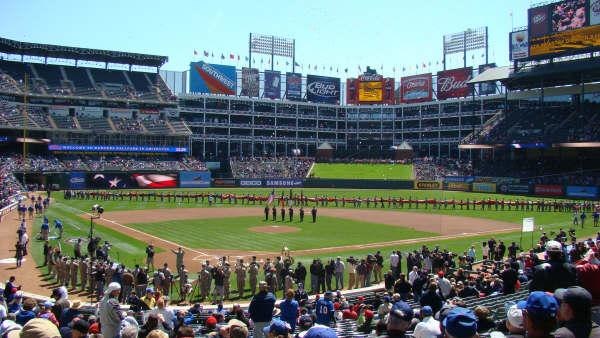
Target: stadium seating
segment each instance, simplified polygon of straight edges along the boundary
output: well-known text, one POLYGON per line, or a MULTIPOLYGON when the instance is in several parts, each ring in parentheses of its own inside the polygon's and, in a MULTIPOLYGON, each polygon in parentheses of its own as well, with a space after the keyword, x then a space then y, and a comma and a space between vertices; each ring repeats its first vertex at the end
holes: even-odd
POLYGON ((306 176, 314 160, 307 158, 286 157, 272 158, 254 157, 252 158, 231 159, 230 164, 233 177, 238 178, 302 178, 306 176))
POLYGON ((133 71, 78 67, 63 65, 57 65, 0 60, 0 89, 9 92, 21 92, 25 90, 24 80, 26 73, 30 80, 28 91, 35 94, 44 95, 59 95, 89 96, 101 98, 126 99, 132 100, 137 99, 163 102, 172 101, 174 97, 172 93, 159 75, 155 73, 146 73, 133 71))

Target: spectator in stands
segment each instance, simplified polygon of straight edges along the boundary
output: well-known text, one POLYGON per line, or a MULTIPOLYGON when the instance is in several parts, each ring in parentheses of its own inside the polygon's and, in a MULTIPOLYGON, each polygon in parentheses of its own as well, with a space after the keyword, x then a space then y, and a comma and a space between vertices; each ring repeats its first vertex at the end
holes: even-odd
POLYGON ((22 308, 17 314, 16 312, 16 317, 15 322, 18 324, 23 326, 33 319, 36 318, 36 313, 33 311, 36 306, 37 305, 35 300, 31 298, 28 298, 23 301, 22 308))
MULTIPOLYGON (((164 319, 161 314, 152 313, 148 317, 145 322, 140 328, 138 335, 139 338, 144 338, 148 337, 151 332, 155 330, 162 330, 169 333, 172 331, 171 324, 164 319)), ((102 331, 105 336, 104 332, 104 325, 102 325, 102 331)))
POLYGON ((438 337, 441 333, 440 326, 440 322, 433 317, 433 309, 429 306, 425 306, 420 309, 421 321, 415 327, 413 334, 414 338, 431 338, 438 337))
POLYGON ((515 292, 515 287, 518 280, 518 273, 512 268, 510 263, 506 262, 504 265, 504 270, 499 274, 502 279, 502 283, 503 287, 502 294, 511 294, 515 292))
POLYGON ((461 307, 456 307, 449 311, 443 321, 443 326, 445 331, 446 337, 457 338, 466 338, 477 337, 477 317, 471 310, 461 307))
POLYGON ((11 331, 10 337, 37 338, 56 338, 61 336, 57 326, 48 320, 40 318, 36 318, 27 322, 20 331, 11 331))
POLYGON ((118 298, 121 288, 119 284, 115 282, 111 282, 108 286, 100 303, 99 312, 100 322, 103 336, 108 337, 115 337, 119 332, 122 317, 119 308, 118 298))
POLYGON ((288 289, 285 294, 285 300, 280 303, 279 307, 281 310, 281 319, 287 322, 290 326, 292 331, 296 330, 295 329, 299 311, 298 313, 299 306, 298 302, 294 298, 294 289, 288 289))
POLYGON ((592 302, 592 297, 590 293, 582 287, 577 286, 573 286, 566 289, 557 289, 554 293, 554 297, 558 300, 559 304, 557 315, 560 327, 555 331, 554 336, 558 338, 575 337, 600 337, 600 327, 592 322, 592 316, 591 312, 592 302))
POLYGON ((406 303, 402 301, 398 301, 393 305, 389 315, 387 319, 387 333, 389 338, 403 337, 408 329, 410 328, 411 322, 413 318, 413 311, 411 307, 406 303))
POLYGON ((443 301, 442 297, 438 293, 438 286, 436 282, 430 282, 428 289, 422 296, 420 300, 420 306, 430 306, 435 314, 441 309, 443 301))
POLYGON ((528 297, 526 301, 522 301, 518 303, 518 307, 523 310, 524 326, 527 337, 535 338, 550 337, 556 326, 556 316, 558 309, 558 305, 554 297, 542 291, 533 291, 528 297))
POLYGON ((263 333, 263 329, 271 320, 273 316, 273 311, 275 303, 275 297, 272 292, 268 292, 268 286, 266 282, 262 281, 259 284, 259 292, 251 300, 248 311, 255 326, 255 334, 256 338, 264 338, 263 333))
POLYGON ((546 244, 546 253, 548 256, 548 263, 543 263, 535 266, 532 280, 530 286, 530 291, 543 291, 552 292, 559 288, 566 288, 577 284, 577 277, 575 267, 571 264, 566 262, 563 254, 561 242, 553 241, 548 241, 546 244))
POLYGON ((265 337, 272 338, 283 338, 288 337, 291 330, 289 323, 286 322, 279 319, 273 319, 268 326, 263 328, 263 333, 265 337))
POLYGON ((473 310, 477 318, 477 332, 483 333, 488 331, 496 327, 495 323, 490 317, 490 310, 486 306, 478 305, 473 310))

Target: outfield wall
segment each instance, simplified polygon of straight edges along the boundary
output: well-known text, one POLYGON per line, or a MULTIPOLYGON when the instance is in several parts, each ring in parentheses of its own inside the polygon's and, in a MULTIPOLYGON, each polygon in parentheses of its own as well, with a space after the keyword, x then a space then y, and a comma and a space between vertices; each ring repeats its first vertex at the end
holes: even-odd
MULTIPOLYGON (((309 178, 277 178, 253 179, 212 178, 210 171, 153 172, 145 171, 126 172, 106 171, 93 172, 31 173, 25 174, 27 183, 38 183, 58 189, 82 190, 87 189, 154 189, 177 188, 314 188, 347 189, 437 190, 471 192, 494 194, 503 194, 526 195, 544 197, 562 197, 582 199, 598 199, 600 195, 600 186, 563 185, 534 184, 521 182, 519 179, 503 177, 489 177, 463 176, 447 177, 440 181, 430 180, 393 180, 371 179, 331 179, 309 178)), ((22 179, 23 174, 17 174, 18 179, 22 179)))

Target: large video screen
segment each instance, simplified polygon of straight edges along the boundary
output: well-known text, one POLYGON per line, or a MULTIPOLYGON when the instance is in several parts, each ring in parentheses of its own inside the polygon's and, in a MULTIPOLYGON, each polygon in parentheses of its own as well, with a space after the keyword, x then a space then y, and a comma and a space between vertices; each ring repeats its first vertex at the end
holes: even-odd
POLYGON ((550 5, 552 22, 552 32, 559 32, 581 28, 587 25, 586 16, 586 0, 568 0, 550 5))
POLYGON ((360 102, 381 102, 383 98, 383 81, 371 81, 369 82, 359 82, 358 91, 358 98, 360 102))
POLYGON ((594 50, 600 47, 600 26, 596 26, 600 21, 600 0, 565 0, 529 9, 528 13, 529 57, 548 57, 581 53, 594 50))

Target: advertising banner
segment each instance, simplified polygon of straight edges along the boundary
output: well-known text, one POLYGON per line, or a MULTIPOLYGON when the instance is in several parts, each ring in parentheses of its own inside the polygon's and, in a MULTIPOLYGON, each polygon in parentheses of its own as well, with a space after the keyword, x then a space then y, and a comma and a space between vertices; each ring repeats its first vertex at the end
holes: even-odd
POLYGON ((442 183, 438 181, 422 181, 416 180, 418 181, 414 181, 414 189, 421 190, 441 190, 442 188, 442 183))
POLYGON ((567 186, 566 189, 566 196, 570 197, 579 198, 597 198, 598 196, 599 191, 598 187, 594 186, 567 186))
POLYGON ((542 55, 553 54, 590 49, 594 47, 600 46, 600 25, 596 25, 574 30, 560 32, 536 38, 530 38, 530 56, 538 56, 542 55))
POLYGON ((67 151, 90 152, 130 152, 153 153, 181 153, 188 152, 188 148, 186 147, 140 146, 128 146, 106 145, 75 145, 53 144, 48 144, 48 151, 67 151))
MULTIPOLYGON (((479 94, 481 95, 485 95, 494 94, 496 91, 496 83, 494 82, 484 82, 479 84, 479 94)), ((491 64, 487 64, 481 65, 479 67, 479 74, 481 74, 487 70, 496 67, 496 63, 489 63, 491 64)))
POLYGON ((80 189, 85 189, 86 187, 86 173, 82 172, 70 172, 69 181, 69 189, 79 190, 80 189))
POLYGON ((358 80, 354 78, 348 78, 346 81, 346 103, 349 104, 357 104, 357 88, 358 80))
POLYGON ((405 77, 401 78, 400 92, 401 98, 401 103, 406 103, 427 102, 432 100, 432 74, 430 73, 418 75, 405 77))
POLYGON ((211 175, 210 171, 180 171, 179 174, 179 184, 180 188, 206 188, 211 186, 211 175))
POLYGON ((250 179, 240 179, 239 185, 241 186, 239 187, 262 187, 263 183, 262 180, 250 179))
POLYGON ((474 192, 478 192, 495 193, 496 191, 496 184, 494 183, 473 183, 472 186, 472 191, 474 192))
POLYGON ((235 179, 213 179, 213 183, 212 181, 214 187, 235 187, 237 186, 236 181, 235 179))
POLYGON ((383 83, 384 83, 383 94, 383 104, 395 104, 396 102, 395 79, 393 78, 384 78, 383 83))
POLYGON ((465 97, 470 95, 471 89, 468 83, 472 76, 472 67, 463 68, 437 72, 437 99, 440 100, 451 98, 465 97))
POLYGON ((287 187, 291 188, 296 187, 302 187, 303 185, 303 180, 301 179, 268 179, 264 181, 264 185, 267 187, 287 187))
POLYGON ((177 174, 152 174, 142 173, 138 174, 114 173, 92 173, 87 176, 88 188, 107 189, 117 189, 140 188, 156 189, 169 188, 177 188, 177 174))
POLYGON ((600 24, 600 0, 590 0, 589 9, 590 26, 591 25, 595 25, 600 24))
POLYGON ((286 72, 286 99, 294 101, 302 101, 302 77, 300 73, 296 73, 286 72))
POLYGON ((521 30, 519 31, 511 32, 509 35, 509 39, 510 61, 522 59, 529 57, 529 36, 527 30, 521 30))
POLYGON ((310 102, 321 103, 336 104, 340 104, 340 80, 339 78, 311 75, 307 75, 307 85, 306 89, 307 93, 307 100, 310 102))
POLYGON ((529 194, 530 192, 530 186, 527 184, 509 184, 503 183, 498 186, 498 192, 502 193, 517 194, 529 194))
POLYGON ((470 185, 469 183, 453 182, 449 182, 445 183, 445 190, 458 191, 470 191, 470 185))
POLYGON ((360 81, 358 87, 358 98, 359 102, 364 103, 381 103, 383 99, 383 81, 370 81, 368 82, 360 81))
POLYGON ((279 71, 275 71, 265 70, 264 75, 264 97, 271 99, 280 99, 281 95, 281 75, 279 71))
POLYGON ((548 196, 562 196, 563 194, 563 186, 559 185, 544 185, 536 184, 534 187, 534 193, 535 195, 548 196))
POLYGON ((543 36, 548 34, 550 29, 549 10, 549 6, 542 6, 540 7, 530 8, 528 11, 528 28, 530 40, 533 38, 543 36))
POLYGON ((237 81, 236 70, 234 66, 211 64, 201 61, 199 62, 192 62, 190 65, 190 92, 195 93, 223 94, 228 95, 237 95, 237 81))
POLYGON ((442 180, 445 182, 452 182, 467 183, 471 183, 474 181, 474 177, 472 176, 447 176, 442 180))
POLYGON ((259 97, 259 73, 258 69, 253 68, 249 68, 243 67, 242 70, 242 86, 240 95, 250 97, 259 97))

